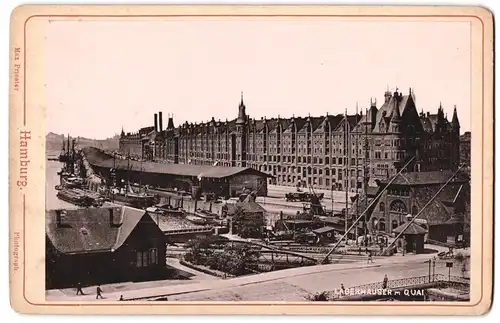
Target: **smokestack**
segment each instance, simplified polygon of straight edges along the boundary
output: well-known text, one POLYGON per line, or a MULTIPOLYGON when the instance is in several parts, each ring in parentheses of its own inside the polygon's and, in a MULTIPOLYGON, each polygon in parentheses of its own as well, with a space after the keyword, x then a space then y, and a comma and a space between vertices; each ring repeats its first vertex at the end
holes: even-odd
POLYGON ((163 130, 162 116, 162 112, 160 110, 159 115, 159 131, 162 132, 163 130))
POLYGON ((154 129, 156 133, 158 130, 158 116, 155 112, 154 117, 154 129))

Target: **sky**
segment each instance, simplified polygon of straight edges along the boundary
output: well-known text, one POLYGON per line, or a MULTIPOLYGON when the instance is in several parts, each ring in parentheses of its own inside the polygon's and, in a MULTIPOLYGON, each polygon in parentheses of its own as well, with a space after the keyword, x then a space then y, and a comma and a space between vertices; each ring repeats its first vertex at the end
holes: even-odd
POLYGON ((312 116, 356 112, 356 103, 362 109, 368 108, 371 98, 375 98, 380 108, 386 88, 408 94, 410 86, 415 94, 417 109, 436 113, 441 103, 450 121, 456 104, 462 132, 470 130, 470 24, 466 22, 415 22, 313 20, 246 19, 242 18, 202 20, 198 18, 166 21, 54 21, 46 28, 45 47, 46 99, 47 131, 101 139, 120 133, 122 128, 128 133, 154 124, 154 113, 162 111, 164 128, 169 114, 173 114, 175 126, 185 121, 201 123, 213 118, 223 121, 237 117, 241 92, 243 92, 246 111, 253 118, 271 117, 312 116))

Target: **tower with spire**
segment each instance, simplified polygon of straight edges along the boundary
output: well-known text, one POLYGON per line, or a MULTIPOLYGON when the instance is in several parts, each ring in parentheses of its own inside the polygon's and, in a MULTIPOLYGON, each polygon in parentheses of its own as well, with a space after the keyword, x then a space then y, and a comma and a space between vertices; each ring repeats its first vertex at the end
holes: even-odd
POLYGON ((451 123, 452 141, 452 169, 457 169, 460 162, 460 123, 458 117, 456 105, 454 107, 453 115, 451 123))
POLYGON ((236 160, 236 165, 242 167, 246 167, 247 153, 247 121, 246 108, 243 96, 243 92, 241 92, 241 98, 238 110, 238 116, 236 120, 236 144, 235 142, 236 148, 236 155, 235 162, 236 160))

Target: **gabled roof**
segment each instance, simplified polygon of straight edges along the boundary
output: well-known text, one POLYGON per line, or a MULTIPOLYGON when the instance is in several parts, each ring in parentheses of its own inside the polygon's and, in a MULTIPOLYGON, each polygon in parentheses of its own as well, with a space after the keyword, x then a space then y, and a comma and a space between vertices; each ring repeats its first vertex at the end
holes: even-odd
MULTIPOLYGON (((444 188, 436 198, 425 209, 420 217, 426 219, 430 226, 444 223, 452 217, 456 217, 463 218, 463 214, 456 213, 462 208, 466 213, 466 207, 468 203, 470 206, 470 198, 469 185, 459 184, 450 184, 444 188), (457 196, 458 193, 461 196, 453 203, 453 198, 457 196)), ((435 185, 433 186, 420 186, 413 188, 412 203, 420 210, 426 205, 437 192, 441 186, 435 185)))
POLYGON ((290 122, 289 126, 288 127, 284 132, 287 133, 289 133, 293 131, 293 125, 295 124, 298 133, 301 130, 306 123, 306 120, 303 118, 298 117, 294 117, 290 122))
POLYGON ((204 165, 172 164, 148 162, 141 162, 130 160, 125 160, 119 159, 113 160, 113 156, 107 154, 98 148, 92 147, 86 147, 82 149, 90 165, 105 168, 116 168, 116 169, 136 171, 148 173, 165 174, 197 177, 199 176, 207 178, 224 178, 233 176, 237 174, 244 173, 258 174, 262 176, 269 177, 270 175, 248 167, 220 167, 204 165))
POLYGON ((427 233, 429 231, 414 223, 411 223, 408 227, 408 223, 404 223, 393 230, 393 232, 398 233, 400 233, 404 231, 403 235, 422 235, 427 233))
POLYGON ((375 125, 372 132, 385 132, 387 129, 381 129, 380 126, 381 121, 384 119, 385 127, 387 127, 389 123, 393 116, 393 112, 396 106, 399 110, 400 117, 402 116, 407 106, 410 101, 414 101, 413 94, 411 96, 398 93, 397 99, 393 94, 388 102, 384 102, 384 103, 380 108, 377 113, 375 125))
POLYGON ((93 208, 66 210, 64 215, 61 215, 61 227, 57 223, 57 210, 46 211, 46 235, 56 249, 62 253, 69 254, 99 252, 112 252, 120 248, 130 235, 139 222, 145 217, 153 222, 149 215, 143 210, 134 209, 129 207, 114 205, 110 203, 106 203, 102 208, 93 208), (111 213, 112 215, 112 220, 115 226, 111 226, 111 213))
POLYGON ((228 208, 228 213, 230 214, 234 213, 238 210, 240 210, 244 212, 255 213, 261 212, 265 214, 265 210, 261 205, 254 201, 245 201, 243 202, 239 202, 235 204, 227 204, 228 208))
MULTIPOLYGON (((408 185, 410 186, 425 185, 445 184, 454 172, 450 171, 431 171, 429 172, 414 172, 402 173, 395 175, 396 179, 393 181, 391 185, 408 185)), ((469 181, 466 175, 461 173, 458 173, 451 182, 456 183, 465 183, 469 181)), ((389 183, 390 179, 381 180, 381 183, 389 183)))

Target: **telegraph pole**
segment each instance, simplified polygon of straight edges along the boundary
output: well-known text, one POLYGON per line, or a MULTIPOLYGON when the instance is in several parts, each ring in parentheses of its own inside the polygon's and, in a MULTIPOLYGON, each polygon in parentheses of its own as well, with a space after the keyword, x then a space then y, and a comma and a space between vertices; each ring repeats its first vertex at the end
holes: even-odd
POLYGON ((345 231, 346 245, 348 245, 348 211, 349 209, 348 204, 349 182, 349 127, 347 115, 347 109, 345 110, 344 133, 344 154, 345 158, 344 162, 345 170, 345 175, 344 179, 346 184, 345 185, 345 217, 344 215, 345 221, 345 231))
MULTIPOLYGON (((392 247, 392 246, 399 238, 408 228, 423 212, 434 200, 455 177, 459 172, 463 166, 461 165, 446 182, 441 187, 432 197, 421 209, 412 219, 411 221, 407 223, 405 227, 395 238, 386 248, 382 254, 385 254, 388 249, 392 247)), ((413 161, 414 157, 412 157, 413 161)))
MULTIPOLYGON (((364 162, 364 181, 363 186, 364 184, 365 206, 365 210, 368 206, 368 182, 369 176, 370 158, 370 154, 368 138, 368 124, 371 124, 371 120, 369 118, 369 111, 370 111, 372 103, 370 99, 370 107, 366 111, 365 133, 364 140, 364 151, 365 155, 364 162)), ((367 238, 367 232, 368 228, 366 220, 366 214, 363 220, 363 224, 365 239, 367 238)))
MULTIPOLYGON (((359 216, 359 199, 358 180, 359 180, 358 173, 358 165, 359 167, 358 159, 359 155, 358 157, 359 143, 358 145, 359 138, 359 134, 358 129, 356 129, 355 136, 356 136, 355 141, 355 163, 356 169, 355 167, 356 177, 355 185, 356 187, 356 218, 360 217, 359 216)), ((358 245, 358 228, 356 225, 355 232, 356 245, 358 245)), ((359 112, 358 111, 358 103, 356 103, 356 119, 357 117, 359 112)))
POLYGON ((329 257, 334 251, 338 246, 342 240, 346 237, 349 231, 365 216, 368 211, 374 204, 378 202, 379 199, 386 190, 403 171, 415 158, 413 155, 406 163, 401 169, 387 184, 377 195, 368 206, 362 213, 354 222, 348 229, 345 234, 341 237, 337 243, 333 246, 325 257, 323 261, 323 263, 327 262, 327 261, 329 257))

